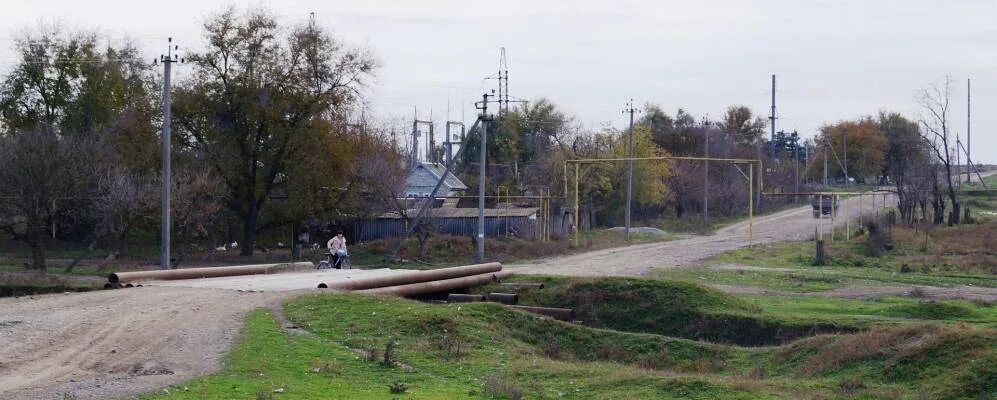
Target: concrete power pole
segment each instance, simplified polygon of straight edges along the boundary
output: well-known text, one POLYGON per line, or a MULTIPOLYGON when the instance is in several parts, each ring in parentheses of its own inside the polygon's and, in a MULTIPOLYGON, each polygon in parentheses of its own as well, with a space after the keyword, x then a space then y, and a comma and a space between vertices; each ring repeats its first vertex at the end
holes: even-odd
POLYGON ((771 78, 772 79, 771 86, 771 107, 769 121, 770 119, 770 152, 771 154, 774 144, 774 138, 776 126, 776 76, 774 73, 771 78))
POLYGON ((629 240, 629 236, 631 223, 632 186, 633 170, 633 117, 635 110, 633 104, 633 99, 631 99, 623 113, 629 113, 629 126, 628 143, 627 180, 626 200, 625 221, 625 227, 624 231, 626 240, 629 240))
MULTIPOLYGON (((798 160, 799 137, 798 132, 794 130, 793 154, 794 174, 794 193, 799 193, 799 158, 798 160)), ((795 203, 798 199, 796 195, 794 195, 794 201, 795 203)))
POLYGON ((488 99, 491 95, 484 93, 480 108, 482 112, 480 116, 481 122, 481 129, 479 154, 479 178, 478 221, 477 244, 477 253, 476 255, 478 262, 484 262, 485 258, 484 254, 485 246, 485 219, 484 215, 485 205, 486 163, 487 136, 488 122, 487 107, 488 99))
POLYGON ((842 132, 843 148, 843 152, 842 156, 844 159, 843 167, 844 171, 845 182, 845 186, 849 186, 850 182, 848 171, 848 166, 847 143, 847 138, 846 129, 843 129, 842 132))
POLYGON ((826 133, 823 138, 824 145, 823 158, 823 186, 826 188, 828 185, 828 165, 829 149, 828 151, 829 145, 829 141, 826 133))
MULTIPOLYGON (((709 160, 704 160, 704 177, 703 182, 704 194, 703 205, 704 225, 709 227, 709 160)), ((709 147, 709 122, 704 116, 703 123, 704 147, 704 158, 710 158, 709 147)))
POLYGON ((173 63, 180 62, 175 54, 171 53, 179 48, 172 44, 172 38, 168 38, 168 50, 166 55, 161 55, 159 61, 163 64, 164 72, 162 103, 163 122, 161 139, 162 143, 162 180, 161 185, 162 189, 161 208, 161 248, 160 269, 165 270, 170 269, 171 221, 170 195, 171 181, 171 68, 173 63))
POLYGON ((966 79, 966 182, 968 183, 973 180, 969 175, 969 168, 974 164, 970 159, 969 152, 970 144, 969 146, 970 138, 969 140, 970 116, 970 106, 972 106, 972 103, 970 103, 969 95, 970 89, 969 83, 969 79, 966 79))

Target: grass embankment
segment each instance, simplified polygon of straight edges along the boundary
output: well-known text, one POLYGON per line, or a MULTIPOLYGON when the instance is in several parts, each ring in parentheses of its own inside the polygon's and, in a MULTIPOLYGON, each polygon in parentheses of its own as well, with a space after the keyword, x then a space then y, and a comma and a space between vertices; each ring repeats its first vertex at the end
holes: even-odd
POLYGON ((843 233, 839 232, 834 242, 826 241, 826 260, 824 266, 813 266, 814 243, 810 241, 787 242, 730 251, 707 260, 702 266, 656 270, 655 277, 707 284, 751 286, 783 291, 804 292, 817 292, 849 286, 884 286, 899 285, 955 286, 960 285, 990 287, 997 287, 997 249, 993 245, 997 240, 997 217, 989 218, 981 216, 972 224, 949 227, 943 226, 932 227, 895 225, 892 229, 893 248, 876 255, 870 254, 866 241, 868 235, 853 235, 851 241, 846 241, 843 233))
MULTIPOLYGON (((143 398, 251 398, 302 399, 310 398, 351 399, 450 399, 589 398, 720 399, 815 398, 978 398, 997 391, 997 331, 970 327, 906 325, 874 329, 856 334, 819 336, 776 347, 749 348, 701 342, 658 335, 593 328, 546 319, 488 303, 433 305, 406 300, 343 294, 326 294, 301 297, 285 305, 286 314, 310 334, 283 331, 266 309, 251 313, 243 337, 227 359, 225 371, 169 388, 143 398), (393 343, 390 365, 383 363, 385 344, 393 343), (389 386, 398 383, 406 385, 405 393, 391 393, 389 386)), ((738 300, 703 289, 711 306, 743 307, 738 300)), ((660 313, 667 313, 669 304, 658 304, 660 313)))

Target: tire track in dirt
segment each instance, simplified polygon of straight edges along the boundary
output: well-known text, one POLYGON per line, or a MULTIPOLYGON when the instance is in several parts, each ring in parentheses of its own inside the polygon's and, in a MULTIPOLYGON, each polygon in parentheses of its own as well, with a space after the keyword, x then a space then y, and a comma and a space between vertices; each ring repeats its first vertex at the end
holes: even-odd
POLYGON ((241 329, 246 312, 259 307, 279 307, 280 301, 301 292, 250 293, 227 290, 172 287, 145 287, 116 290, 0 299, 0 399, 53 399, 70 393, 80 399, 99 399, 142 393, 219 370, 222 358, 241 329))

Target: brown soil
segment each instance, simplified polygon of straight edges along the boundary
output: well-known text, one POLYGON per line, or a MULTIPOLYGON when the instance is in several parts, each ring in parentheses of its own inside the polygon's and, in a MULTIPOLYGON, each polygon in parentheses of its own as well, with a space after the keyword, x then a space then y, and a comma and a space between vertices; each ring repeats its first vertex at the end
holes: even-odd
POLYGON ((0 299, 0 399, 54 399, 68 394, 80 399, 99 399, 142 393, 218 370, 223 356, 240 330, 246 312, 258 307, 275 306, 295 292, 251 293, 227 290, 171 287, 144 287, 129 289, 0 299))

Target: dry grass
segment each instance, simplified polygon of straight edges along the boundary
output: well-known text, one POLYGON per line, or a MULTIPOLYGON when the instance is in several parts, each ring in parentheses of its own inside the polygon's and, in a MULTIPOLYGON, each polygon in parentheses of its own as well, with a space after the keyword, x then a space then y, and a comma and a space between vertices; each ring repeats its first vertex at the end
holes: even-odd
POLYGON ((916 229, 897 224, 893 228, 893 237, 897 243, 906 243, 908 247, 920 250, 924 243, 927 243, 926 249, 899 257, 902 262, 915 266, 947 266, 964 271, 976 271, 997 274, 997 249, 994 245, 997 241, 997 221, 989 221, 984 223, 963 225, 955 227, 934 227, 928 228, 926 241, 923 227, 916 229))
POLYGON ((922 352, 936 344, 945 333, 942 328, 935 326, 898 326, 871 330, 854 334, 842 336, 837 340, 822 347, 815 356, 809 359, 802 367, 802 372, 807 375, 813 376, 846 363, 874 357, 884 356, 894 360, 911 357, 922 352))

